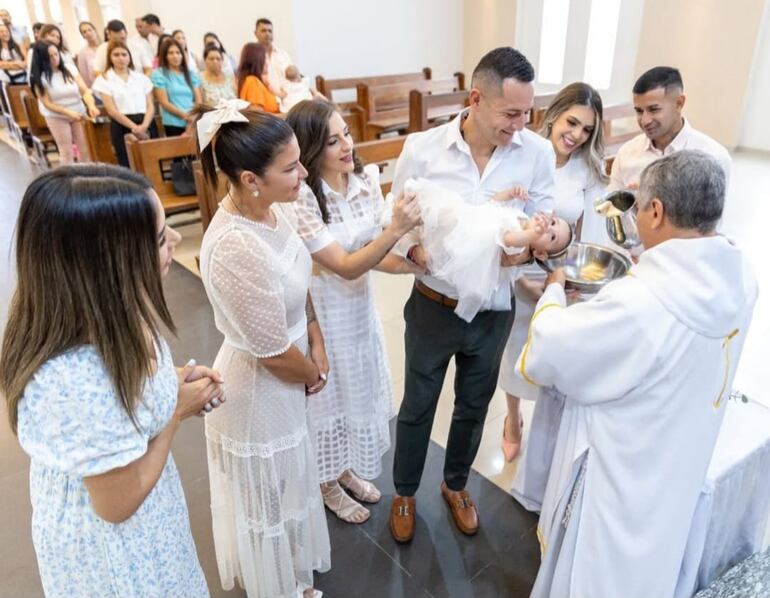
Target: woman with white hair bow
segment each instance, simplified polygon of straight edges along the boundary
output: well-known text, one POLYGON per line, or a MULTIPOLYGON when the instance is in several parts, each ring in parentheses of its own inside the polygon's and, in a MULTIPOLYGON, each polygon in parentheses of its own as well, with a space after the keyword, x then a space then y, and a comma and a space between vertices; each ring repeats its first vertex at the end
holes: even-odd
POLYGON ((227 407, 206 416, 206 429, 214 541, 221 582, 225 591, 234 588, 236 579, 250 598, 268 598, 319 595, 313 588, 313 570, 324 571, 330 568, 330 545, 316 467, 306 421, 306 401, 324 387, 329 369, 322 334, 308 294, 312 262, 290 219, 292 213, 281 206, 296 200, 306 171, 299 162, 300 150, 293 131, 285 121, 258 111, 248 111, 248 101, 223 100, 197 122, 201 158, 207 180, 216 186, 217 168, 227 176, 230 186, 202 241, 200 265, 203 282, 214 310, 216 326, 225 337, 215 362, 226 381, 227 407))

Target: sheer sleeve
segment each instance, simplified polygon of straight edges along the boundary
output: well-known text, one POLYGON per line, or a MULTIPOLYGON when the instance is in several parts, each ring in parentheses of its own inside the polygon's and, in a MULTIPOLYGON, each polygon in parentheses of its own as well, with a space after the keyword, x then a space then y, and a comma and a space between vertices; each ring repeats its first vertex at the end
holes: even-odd
POLYGON ((378 164, 369 164, 364 167, 363 171, 364 179, 373 199, 373 205, 376 222, 380 222, 386 204, 382 192, 380 184, 380 172, 378 164))
POLYGON ((335 241, 333 236, 324 222, 317 200, 311 188, 307 185, 303 184, 297 201, 293 203, 296 217, 296 231, 305 244, 311 254, 323 249, 335 241))
POLYGON ((242 348, 258 358, 267 358, 282 354, 290 348, 283 288, 278 274, 274 269, 266 249, 257 238, 245 232, 236 230, 226 234, 213 249, 208 268, 211 288, 231 328, 239 338, 230 340, 240 341, 242 348))

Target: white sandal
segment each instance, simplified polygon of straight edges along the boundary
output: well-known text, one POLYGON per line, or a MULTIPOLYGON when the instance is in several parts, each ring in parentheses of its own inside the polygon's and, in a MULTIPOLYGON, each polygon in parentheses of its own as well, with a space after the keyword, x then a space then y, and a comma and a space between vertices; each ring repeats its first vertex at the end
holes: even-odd
POLYGON ((349 496, 338 482, 321 483, 321 490, 325 506, 339 518, 345 522, 357 524, 363 523, 369 519, 370 515, 370 511, 358 503, 349 496))
POLYGON ((381 498, 381 492, 370 482, 363 480, 357 476, 350 470, 346 470, 338 479, 340 485, 349 491, 358 500, 366 503, 373 504, 378 503, 381 498))

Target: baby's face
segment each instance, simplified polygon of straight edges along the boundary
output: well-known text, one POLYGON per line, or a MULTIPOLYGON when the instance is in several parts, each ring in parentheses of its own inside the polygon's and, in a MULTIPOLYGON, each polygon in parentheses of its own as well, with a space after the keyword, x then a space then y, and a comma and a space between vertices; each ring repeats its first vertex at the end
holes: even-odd
POLYGON ((533 253, 543 253, 548 255, 552 255, 561 251, 567 247, 571 239, 571 231, 568 223, 562 219, 552 215, 546 217, 546 223, 545 232, 531 243, 531 249, 533 253))

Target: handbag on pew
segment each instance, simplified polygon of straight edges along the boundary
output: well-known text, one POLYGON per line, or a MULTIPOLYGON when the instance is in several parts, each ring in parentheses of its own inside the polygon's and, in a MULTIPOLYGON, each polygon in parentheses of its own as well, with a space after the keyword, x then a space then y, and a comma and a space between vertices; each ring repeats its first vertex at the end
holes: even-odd
POLYGON ((22 85, 27 84, 27 72, 23 71, 16 74, 11 73, 8 69, 3 69, 9 80, 9 85, 22 85))
POLYGON ((196 191, 192 163, 192 158, 188 157, 174 159, 172 163, 171 168, 171 176, 174 193, 179 196, 185 196, 196 195, 196 191))

